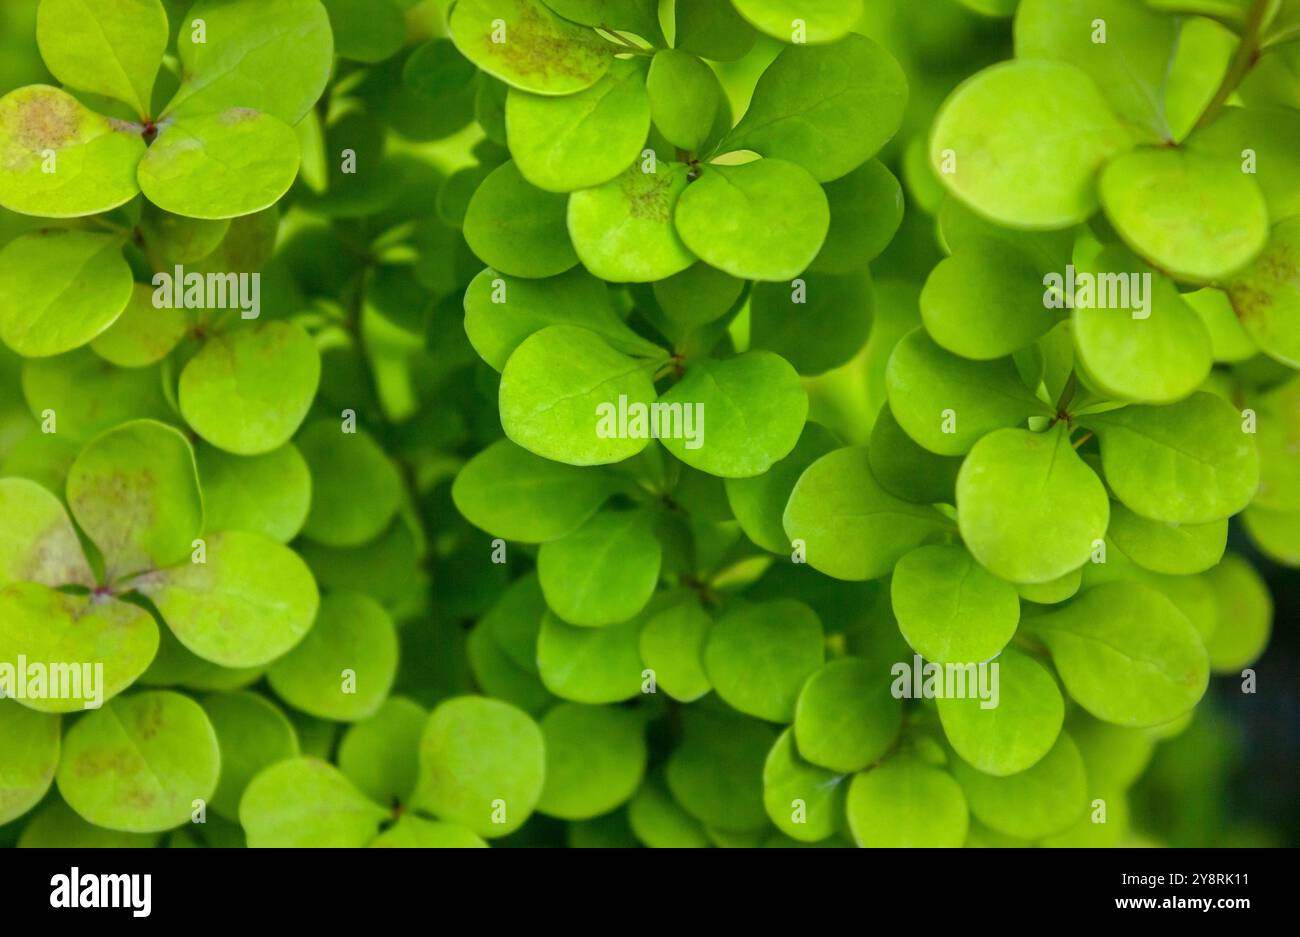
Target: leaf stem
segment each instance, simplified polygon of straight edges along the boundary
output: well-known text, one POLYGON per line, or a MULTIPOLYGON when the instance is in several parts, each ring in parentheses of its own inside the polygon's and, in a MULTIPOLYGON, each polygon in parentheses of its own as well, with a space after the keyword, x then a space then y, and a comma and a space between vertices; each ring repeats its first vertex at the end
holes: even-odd
POLYGON ((1237 88, 1258 59, 1261 51, 1261 32, 1269 0, 1254 0, 1246 19, 1241 41, 1216 93, 1193 129, 1198 130, 1213 122, 1225 105, 1228 99, 1237 88))

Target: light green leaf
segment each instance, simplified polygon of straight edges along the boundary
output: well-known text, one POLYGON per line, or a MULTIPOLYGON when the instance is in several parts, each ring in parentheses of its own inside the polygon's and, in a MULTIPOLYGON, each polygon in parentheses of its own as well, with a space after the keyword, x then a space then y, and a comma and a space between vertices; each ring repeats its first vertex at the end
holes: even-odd
POLYGON ((159 845, 161 834, 135 834, 112 831, 87 823, 59 799, 51 799, 26 825, 17 844, 19 848, 74 848, 78 849, 95 848, 153 848, 159 845))
POLYGON ((785 599, 740 607, 726 613, 715 622, 706 639, 703 658, 704 667, 719 697, 740 712, 773 722, 788 723, 794 719, 795 705, 805 681, 823 665, 825 651, 822 625, 816 614, 803 603, 785 599))
POLYGON ((1243 668, 1253 665, 1266 648, 1272 629, 1274 606, 1267 583, 1251 564, 1236 554, 1229 554, 1204 576, 1212 588, 1218 611, 1218 625, 1206 644, 1212 670, 1216 673, 1238 675, 1243 668))
POLYGON ((234 329, 211 338, 181 372, 178 391, 181 411, 189 425, 208 442, 232 454, 250 456, 271 452, 287 443, 301 425, 317 392, 322 364, 315 343, 302 327, 293 322, 271 321, 258 326, 234 329))
POLYGON ((1104 538, 1109 516, 1109 503, 1104 485, 1072 448, 1067 426, 1060 424, 1041 435, 1018 429, 1002 429, 989 434, 974 446, 963 465, 957 480, 957 505, 959 528, 970 553, 989 571, 1014 583, 1044 583, 1060 578, 1088 560, 1095 541, 1104 538))
POLYGON ((870 660, 853 657, 830 661, 807 680, 800 691, 795 711, 793 728, 799 754, 813 764, 841 773, 852 773, 866 768, 885 754, 896 739, 902 723, 902 703, 891 694, 884 672, 870 660))
POLYGON ((844 274, 858 271, 884 251, 898 230, 903 218, 904 205, 902 189, 897 179, 882 162, 873 158, 848 174, 824 186, 831 218, 827 240, 809 269, 816 272, 844 274))
POLYGON ((1203 524, 1221 520, 1247 507, 1259 486, 1259 458, 1253 437, 1242 429, 1241 416, 1233 406, 1215 395, 1201 392, 1168 407, 1132 406, 1084 417, 1084 421, 1100 440, 1103 466, 1109 486, 1126 506, 1143 517, 1168 523, 1203 524))
POLYGON ((493 171, 476 190, 470 201, 463 224, 464 237, 472 250, 486 264, 512 276, 535 278, 556 276, 575 266, 578 261, 566 227, 567 200, 564 195, 541 190, 527 182, 512 161, 507 161, 493 171))
POLYGON ((548 690, 561 698, 582 703, 601 704, 617 702, 633 698, 641 692, 643 667, 639 651, 639 636, 643 621, 641 617, 600 628, 575 627, 564 622, 549 611, 543 618, 537 644, 537 666, 543 683, 548 690))
POLYGON ((0 765, 0 825, 4 825, 28 812, 41 801, 53 782, 60 757, 60 718, 56 715, 39 713, 13 703, 0 702, 0 749, 6 754, 0 765))
POLYGON ((1183 148, 1142 148, 1113 159, 1099 177, 1100 196, 1110 221, 1129 246, 1158 267, 1179 278, 1202 282, 1217 281, 1242 269, 1261 253, 1269 237, 1269 213, 1258 183, 1241 171, 1240 158, 1217 157, 1183 148))
POLYGON ((634 164, 616 178, 600 186, 575 192, 570 196, 567 215, 568 234, 583 265, 595 276, 611 282, 651 282, 672 276, 690 267, 696 259, 683 243, 674 224, 674 212, 688 186, 687 167, 681 163, 657 162, 655 172, 644 172, 641 164, 634 164))
POLYGON ((60 795, 80 816, 95 825, 126 832, 158 832, 189 822, 194 800, 210 800, 217 786, 221 764, 217 736, 203 709, 188 697, 172 692, 150 691, 115 700, 78 721, 67 733, 57 779, 60 795))
POLYGON ((745 282, 700 262, 679 273, 653 284, 652 291, 656 302, 670 320, 684 327, 693 328, 715 321, 733 309, 745 290, 745 282))
POLYGON ((488 844, 470 830, 454 824, 426 820, 420 817, 408 814, 400 818, 396 823, 373 840, 369 845, 374 848, 487 848, 488 844))
POLYGON ((759 80, 745 115, 720 146, 721 151, 746 149, 801 165, 822 183, 850 173, 877 153, 899 128, 907 99, 907 82, 900 66, 881 45, 856 33, 828 46, 791 45, 783 49, 759 80))
POLYGON ((260 0, 200 0, 191 7, 182 22, 177 45, 185 78, 164 115, 188 116, 210 114, 230 108, 252 108, 274 116, 289 125, 296 125, 322 94, 332 69, 334 48, 328 13, 317 0, 279 0, 272 6, 260 0), (203 20, 204 30, 199 30, 197 20, 203 20))
POLYGON ((339 57, 367 63, 378 63, 396 54, 402 47, 406 37, 405 4, 396 0, 322 0, 328 14, 335 43, 335 51, 339 57))
POLYGON ((301 531, 310 507, 312 494, 312 479, 305 460, 292 444, 287 444, 262 455, 250 457, 234 456, 207 445, 197 449, 197 461, 204 501, 205 529, 209 531, 243 531, 264 536, 281 543, 288 543, 301 531))
POLYGON ((127 421, 146 416, 158 419, 176 419, 165 397, 157 369, 123 369, 111 365, 87 349, 80 349, 66 355, 47 359, 32 359, 25 362, 22 371, 23 395, 32 414, 39 417, 48 409, 57 415, 58 437, 75 446, 83 444, 98 434, 127 421))
POLYGON ((529 716, 511 705, 482 697, 460 696, 439 705, 428 719, 420 747, 420 784, 414 803, 447 820, 465 827, 486 838, 502 837, 519 828, 534 810, 542 793, 545 773, 545 746, 542 732, 529 716))
POLYGON ((305 638, 271 666, 267 676, 272 689, 292 706, 320 718, 352 722, 374 715, 387 696, 395 679, 398 662, 398 640, 391 618, 377 602, 363 594, 341 592, 327 595, 321 600, 319 613, 305 638))
POLYGON ((1228 291, 1238 318, 1248 334, 1265 354, 1293 368, 1300 368, 1300 261, 1296 258, 1300 250, 1300 216, 1282 221, 1273 230, 1268 246, 1257 261, 1228 284, 1228 291))
POLYGON ((130 574, 168 566, 188 558, 203 525, 203 511, 193 450, 180 431, 152 420, 137 420, 123 424, 98 436, 83 449, 70 469, 67 482, 67 500, 73 517, 104 555, 107 577, 110 582, 130 574))
POLYGON ((344 433, 340 424, 327 418, 309 424, 299 435, 296 442, 311 471, 313 490, 311 508, 303 532, 306 537, 324 545, 337 547, 356 546, 374 539, 388 527, 402 500, 402 480, 390 459, 365 431, 344 433))
POLYGON ((46 85, 33 85, 12 91, 0 99, 0 206, 18 213, 49 218, 83 217, 109 211, 129 201, 140 192, 135 170, 147 150, 141 136, 128 125, 90 111, 69 93, 46 85))
POLYGON ((614 350, 596 333, 570 325, 553 325, 536 332, 519 345, 502 371, 500 390, 500 420, 509 439, 539 456, 573 465, 595 465, 622 461, 644 450, 650 439, 648 420, 656 394, 650 375, 659 362, 632 359, 614 350), (639 425, 645 434, 632 435, 639 425), (621 417, 626 405, 627 420, 621 417))
POLYGON ((408 804, 415 790, 419 775, 418 758, 419 744, 428 716, 427 710, 411 700, 400 697, 389 697, 373 715, 348 727, 340 743, 337 760, 341 771, 367 796, 380 805, 408 804))
POLYGON ((701 176, 690 184, 677 202, 676 227, 687 247, 708 264, 743 280, 789 281, 805 270, 821 250, 829 230, 830 214, 826 194, 809 173, 794 163, 769 158, 740 165, 710 165, 703 167, 701 176))
POLYGON ((995 577, 978 564, 964 546, 949 544, 922 547, 909 553, 898 562, 890 585, 893 610, 901 633, 915 651, 928 660, 962 664, 989 661, 1000 653, 1014 635, 1020 618, 1019 600, 1014 586, 995 577))
POLYGON ((803 540, 808 565, 836 579, 867 580, 887 575, 900 558, 918 546, 939 538, 950 524, 935 508, 901 501, 881 488, 872 474, 866 447, 841 448, 820 458, 805 471, 795 485, 782 521, 789 540, 803 540))
POLYGON ((1057 229, 1088 219, 1098 205, 1095 176, 1106 162, 1133 145, 1133 132, 1120 122, 1091 78, 1070 63, 1020 59, 984 69, 958 87, 939 110, 930 138, 930 160, 943 185, 973 209, 995 221, 1016 228, 1057 229))
POLYGON ((458 0, 448 17, 448 30, 459 51, 483 71, 515 88, 539 94, 554 95, 574 94, 592 86, 611 68, 616 46, 601 39, 593 30, 583 28, 554 15, 540 0, 458 0))
POLYGON ((696 56, 679 49, 662 49, 655 53, 646 81, 650 110, 654 124, 671 144, 689 153, 697 153, 711 134, 716 116, 725 99, 725 93, 716 73, 696 56))
POLYGON ((354 848, 367 845, 376 835, 389 813, 362 795, 349 780, 332 765, 312 757, 301 757, 279 762, 263 770, 248 784, 240 804, 240 821, 247 835, 249 848, 354 848))
POLYGON ((775 729, 763 723, 728 711, 692 708, 684 712, 684 739, 669 757, 666 772, 667 784, 678 804, 706 826, 728 833, 742 833, 764 829, 769 823, 763 800, 762 778, 764 765, 778 735, 775 729))
POLYGON ((882 407, 872 427, 869 449, 870 468, 875 478, 886 491, 905 500, 923 504, 953 504, 955 500, 955 483, 962 460, 958 457, 939 456, 922 447, 902 430, 887 401, 882 407))
POLYGON ((51 72, 66 86, 107 96, 130 104, 141 117, 149 115, 152 90, 168 41, 168 20, 162 2, 153 0, 41 0, 36 25, 36 36, 42 57, 51 72))
POLYGON ((575 94, 558 97, 534 94, 511 88, 506 100, 506 122, 510 152, 521 175, 536 187, 552 192, 567 192, 599 185, 615 178, 637 159, 650 131, 651 109, 647 93, 644 67, 636 62, 617 60, 596 84, 575 94))
POLYGON ((297 138, 289 125, 271 115, 243 106, 212 114, 178 117, 174 124, 164 127, 139 166, 139 184, 146 197, 160 208, 179 215, 202 219, 224 219, 253 214, 274 205, 289 189, 297 175, 300 159, 297 138))
POLYGON ((132 585, 152 600, 167 624, 184 646, 201 658, 224 667, 243 668, 264 665, 298 645, 311 628, 320 602, 316 584, 305 563, 290 549, 253 532, 229 531, 207 536, 204 562, 186 562, 140 577, 132 585))
POLYGON ((36 482, 21 478, 2 478, 0 482, 0 516, 5 520, 0 526, 0 586, 17 582, 34 583, 55 588, 69 585, 94 586, 94 580, 75 530, 60 500, 36 482))
POLYGON ((1293 512, 1268 509, 1251 505, 1242 516, 1243 525, 1262 553, 1279 563, 1292 567, 1300 566, 1300 511, 1293 512))
POLYGON ((52 229, 19 236, 0 249, 0 338, 18 354, 28 357, 47 357, 78 348, 109 328, 125 309, 132 296, 131 270, 122 255, 122 239, 111 235, 72 230, 52 229))
POLYGON ((1252 151, 1254 156, 1252 176, 1263 194, 1271 219, 1282 220, 1300 213, 1300 195, 1293 182, 1300 172, 1300 116, 1292 108, 1253 106, 1249 108, 1226 107, 1211 124, 1199 130, 1187 140, 1187 147, 1242 166, 1246 150, 1252 151))
POLYGON ((675 6, 675 48, 717 61, 732 62, 742 58, 753 48, 757 35, 753 27, 739 15, 730 0, 694 0, 675 6))
POLYGON ((1107 536, 1132 560, 1143 568, 1170 575, 1189 575, 1204 571, 1219 563, 1225 548, 1228 531, 1227 518, 1202 524, 1180 524, 1148 519, 1136 514, 1121 503, 1112 503, 1107 536))
POLYGON ((703 664, 703 652, 708 634, 713 625, 713 620, 694 597, 686 598, 653 615, 645 623, 639 635, 639 654, 646 667, 654 672, 655 684, 671 697, 681 702, 692 702, 710 691, 712 686, 703 664))
POLYGON ((610 511, 599 512, 576 531, 560 539, 544 543, 538 553, 537 565, 541 588, 551 609, 567 623, 588 627, 598 627, 626 621, 639 613, 650 599, 658 582, 663 550, 654 532, 654 517, 645 511, 610 511))
POLYGON ((516 666, 533 674, 537 673, 537 645, 542 619, 548 610, 536 574, 531 572, 512 583, 500 596, 480 620, 500 648, 516 666))
POLYGON ((1084 763, 1077 747, 1067 732, 1062 731, 1052 749, 1030 769, 1005 777, 998 777, 978 771, 959 759, 953 763, 953 773, 960 785, 973 815, 981 822, 999 833, 1023 839, 1034 839, 1061 832, 1073 825, 1088 807, 1088 789, 1084 763))
POLYGON ((790 548, 783 524, 783 516, 793 488, 804 471, 815 461, 841 445, 835 436, 819 424, 808 422, 805 426, 794 449, 763 474, 749 478, 726 478, 725 483, 728 502, 741 528, 754 543, 774 553, 783 554, 790 548))
POLYGON ((742 16, 760 30, 784 42, 828 43, 841 38, 856 25, 863 13, 863 0, 733 0, 735 6, 742 16))
POLYGON ((748 478, 763 474, 793 450, 805 425, 808 397, 793 368, 780 356, 764 351, 753 351, 722 361, 700 360, 689 367, 684 378, 662 395, 657 406, 682 407, 682 432, 663 435, 662 445, 684 463, 709 474, 729 478, 748 478))
POLYGON ((763 771, 764 804, 770 820, 785 834, 801 842, 816 843, 838 832, 846 787, 843 777, 803 760, 796 748, 793 730, 787 728, 776 741, 766 759, 763 771))
POLYGON ((855 776, 849 789, 846 805, 849 830, 860 847, 909 848, 957 847, 964 843, 969 825, 969 813, 963 791, 947 772, 926 763, 914 755, 899 755, 868 771, 855 776))
POLYGON ((173 350, 190 327, 187 311, 181 309, 155 308, 152 301, 153 290, 144 284, 134 283, 129 301, 121 315, 105 330, 92 340, 91 347, 95 354, 118 367, 127 368, 145 367, 161 360, 173 350))
POLYGON ((215 731, 221 755, 220 781, 210 803, 214 812, 238 823, 240 799, 252 779, 267 766, 299 756, 297 733, 292 724, 281 710, 262 696, 247 690, 209 695, 199 701, 215 731))
POLYGON ((1204 643, 1189 619, 1166 597, 1148 585, 1127 581, 1104 583, 1087 590, 1064 608, 1032 619, 1032 630, 1047 644, 1058 672, 1071 697, 1096 718, 1126 726, 1152 726, 1171 721, 1192 709, 1205 692, 1210 671, 1204 643))
POLYGON ((645 771, 647 756, 643 722, 639 714, 620 708, 562 703, 551 709, 540 723, 545 749, 545 781, 537 808, 540 813, 568 820, 586 819, 606 813, 631 798, 640 785, 645 771))

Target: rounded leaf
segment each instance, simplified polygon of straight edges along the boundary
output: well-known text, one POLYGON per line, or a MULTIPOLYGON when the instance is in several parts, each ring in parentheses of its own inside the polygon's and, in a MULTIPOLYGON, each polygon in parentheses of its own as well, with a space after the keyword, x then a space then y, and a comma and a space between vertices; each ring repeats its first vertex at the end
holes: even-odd
POLYGON ((331 419, 322 419, 308 425, 297 438, 297 445, 311 471, 313 490, 311 508, 303 532, 306 537, 324 545, 337 547, 356 546, 373 540, 388 527, 402 500, 402 480, 390 459, 365 431, 345 433, 340 424, 331 419))
POLYGON ((719 696, 737 711, 773 722, 788 723, 794 719, 795 705, 805 681, 824 664, 825 640, 821 622, 812 610, 800 602, 785 599, 740 607, 725 614, 715 622, 706 639, 703 658, 705 670, 719 696))
POLYGON ((850 773, 863 770, 883 756, 893 744, 902 724, 903 710, 901 701, 893 696, 880 670, 866 659, 851 657, 830 661, 808 679, 801 689, 795 709, 793 729, 799 755, 813 764, 840 773, 850 773))
POLYGON ((215 813, 238 823, 240 799, 251 780, 265 768, 280 761, 297 757, 299 753, 297 734, 292 724, 281 710, 262 696, 248 690, 210 695, 199 700, 216 734, 221 755, 221 773, 216 792, 212 795, 211 806, 215 813))
POLYGON ((56 715, 35 712, 17 704, 0 702, 0 750, 5 751, 5 759, 0 764, 0 826, 24 815, 40 802, 52 784, 60 758, 60 718, 56 715))
POLYGON ((899 755, 866 772, 855 776, 849 788, 846 807, 849 828, 857 844, 862 847, 913 848, 956 847, 964 843, 969 825, 969 814, 962 790, 950 774, 911 755, 899 755))
POLYGON ((696 599, 689 597, 651 616, 645 623, 639 635, 639 652, 646 668, 653 671, 656 685, 672 698, 681 702, 692 702, 708 693, 713 688, 703 664, 703 651, 713 620, 696 599))
POLYGON ((674 211, 688 184, 687 167, 679 163, 655 163, 655 172, 646 172, 639 162, 605 184, 575 192, 570 196, 567 215, 568 232, 580 260, 593 275, 611 282, 650 282, 665 279, 683 271, 697 260, 683 243, 674 224, 674 211))
POLYGON ((568 820, 586 819, 606 813, 631 798, 640 785, 645 771, 647 755, 642 718, 636 713, 620 708, 561 703, 550 710, 540 723, 545 749, 545 781, 537 808, 539 812, 568 820))
POLYGON ((815 843, 834 835, 838 830, 846 786, 843 777, 803 760, 796 749, 793 730, 786 728, 773 746, 764 764, 763 775, 764 804, 771 821, 786 835, 801 842, 815 843))
POLYGON ((547 690, 564 699, 582 703, 603 704, 631 699, 642 692, 643 668, 639 650, 639 636, 644 619, 637 617, 621 623, 599 628, 575 627, 564 622, 554 614, 548 612, 543 617, 536 648, 536 661, 540 677, 547 690))
POLYGON ((560 539, 544 543, 538 553, 537 566, 541 588, 551 609, 568 623, 588 627, 598 627, 626 621, 639 613, 650 599, 658 582, 662 558, 662 549, 654 531, 654 517, 646 511, 609 511, 598 513, 576 531, 560 539))
POLYGON ((232 455, 210 446, 201 446, 196 454, 204 501, 206 529, 213 531, 235 530, 264 536, 281 543, 288 543, 301 531, 310 507, 312 495, 312 480, 307 464, 295 446, 288 444, 261 455, 248 457, 232 455))
POLYGON ((1014 635, 1020 618, 1019 599, 1014 586, 992 575, 977 563, 965 547, 951 544, 926 546, 910 552, 898 562, 890 585, 893 610, 901 632, 913 649, 927 660, 963 664, 989 661, 1001 652, 1014 635))
POLYGON ((60 500, 38 483, 24 478, 2 478, 0 482, 0 515, 6 520, 0 527, 0 586, 18 582, 41 584, 54 588, 70 585, 93 586, 94 579, 71 521, 60 500))
POLYGON ((526 181, 514 163, 508 160, 493 171, 476 190, 468 205, 463 226, 464 239, 483 262, 509 275, 530 278, 552 277, 569 270, 578 262, 566 225, 567 198, 561 194, 543 191, 526 181))
POLYGON ((833 42, 848 33, 862 16, 863 0, 733 0, 735 7, 745 19, 762 31, 784 42, 817 43, 833 42))
POLYGON ((52 73, 66 86, 106 96, 130 104, 141 117, 149 114, 154 81, 162 62, 168 41, 168 19, 163 4, 157 0, 111 0, 90 4, 80 0, 42 0, 37 13, 36 36, 42 58, 52 73))
POLYGON ((1062 731, 1050 751, 1029 769, 1002 778, 981 772, 960 760, 953 761, 953 770, 973 814, 980 822, 1000 833, 1023 839, 1035 839, 1064 831, 1083 815, 1088 806, 1088 789, 1084 763, 1077 747, 1067 732, 1062 731))
POLYGON ((302 757, 282 761, 263 770, 248 784, 240 803, 239 816, 250 848, 354 848, 368 845, 376 835, 389 813, 368 799, 334 766, 313 757, 302 757))

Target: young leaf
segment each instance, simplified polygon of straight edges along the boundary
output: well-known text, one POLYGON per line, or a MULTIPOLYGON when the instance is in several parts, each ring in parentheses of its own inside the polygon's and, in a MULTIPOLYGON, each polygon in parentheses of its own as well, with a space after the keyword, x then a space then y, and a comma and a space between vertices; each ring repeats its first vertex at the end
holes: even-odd
POLYGON ((387 529, 402 500, 402 480, 390 459, 364 430, 346 434, 333 419, 321 419, 308 425, 298 436, 297 445, 311 471, 313 493, 310 512, 303 532, 306 537, 324 545, 338 547, 356 546, 372 540, 387 529), (356 492, 364 492, 366 497, 358 498, 356 492))
POLYGON ((576 702, 596 704, 614 703, 633 698, 642 691, 642 664, 639 651, 639 636, 643 621, 641 617, 600 628, 576 627, 566 623, 553 613, 544 614, 537 644, 536 657, 539 674, 547 690, 562 698, 576 702))
POLYGON ((883 756, 895 741, 902 724, 902 703, 892 695, 880 669, 870 660, 854 657, 829 661, 808 679, 800 691, 795 709, 793 729, 799 755, 813 764, 844 774, 863 770, 883 756))
POLYGON ((289 543, 301 531, 309 511, 312 497, 312 480, 307 464, 295 446, 287 444, 262 455, 250 457, 234 456, 210 446, 200 446, 197 451, 197 461, 204 501, 205 529, 209 531, 242 531, 263 536, 281 543, 289 543))
POLYGON ((412 700, 400 697, 389 697, 374 715, 348 727, 340 743, 337 760, 341 771, 368 797, 380 804, 408 804, 415 790, 419 775, 418 758, 419 744, 428 716, 427 711, 412 700))
POLYGON ((974 560, 967 549, 958 544, 924 546, 907 554, 898 562, 890 585, 892 605, 901 633, 915 651, 928 660, 961 664, 987 662, 1001 653, 1015 633, 1020 617, 1019 599, 1013 586, 989 573, 974 560))
POLYGON ((56 715, 38 713, 14 703, 0 702, 0 749, 6 753, 4 761, 0 764, 0 825, 6 824, 26 813, 40 802, 53 782, 60 755, 60 718, 56 715))
POLYGON ((1180 524, 1148 519, 1133 512, 1120 502, 1111 503, 1110 521, 1107 535, 1130 559, 1143 568, 1170 575, 1189 575, 1204 571, 1218 564, 1224 553, 1228 532, 1228 518, 1201 524, 1180 524))
POLYGON ((776 741, 768 755, 763 768, 764 805, 770 819, 783 833, 801 842, 815 843, 835 834, 838 829, 846 787, 843 777, 803 760, 796 749, 793 730, 787 728, 776 741))
POLYGON ((1084 763, 1077 747, 1067 732, 1061 732, 1051 750, 1027 770, 1004 777, 987 774, 969 766, 962 760, 954 760, 953 772, 970 806, 971 813, 981 822, 999 833, 1023 839, 1033 839, 1061 832, 1070 827, 1085 811, 1088 805, 1088 789, 1084 763))
POLYGON ((239 815, 251 848, 354 848, 366 845, 375 837, 389 813, 361 794, 349 780, 332 765, 313 757, 301 757, 279 762, 260 772, 248 785, 240 802, 239 815))
POLYGON ((586 627, 598 627, 628 621, 644 609, 658 582, 663 550, 653 530, 654 517, 644 511, 602 511, 572 534, 543 544, 538 553, 537 566, 541 587, 551 609, 568 623, 586 627))
POLYGON ((163 359, 173 350, 191 326, 185 309, 155 308, 152 301, 154 291, 144 284, 134 283, 129 301, 122 313, 109 327, 92 340, 91 347, 96 355, 121 368, 135 368, 146 367, 163 359))
POLYGON ((797 289, 782 283, 760 283, 753 290, 750 308, 750 346, 775 352, 785 358, 802 375, 816 376, 847 363, 866 342, 871 328, 874 294, 869 272, 864 267, 856 273, 837 275, 809 273, 795 282, 797 289))
POLYGON ((763 767, 777 737, 775 729, 763 723, 726 710, 705 710, 693 708, 684 713, 684 739, 668 758, 666 780, 673 797, 691 815, 708 826, 726 833, 741 833, 763 829, 769 823, 763 800, 762 780, 763 767))
POLYGON ((567 200, 562 194, 542 191, 525 180, 513 162, 506 162, 493 171, 476 190, 465 215, 463 234, 471 249, 486 264, 512 276, 535 278, 551 277, 563 273, 576 265, 579 259, 569 238, 565 220, 567 200))
POLYGON ((645 623, 639 635, 639 653, 646 667, 654 672, 657 686, 674 699, 683 702, 692 702, 708 693, 712 686, 703 664, 703 650, 714 621, 697 600, 688 597, 654 614, 645 623))
POLYGON ((948 773, 930 765, 913 755, 899 755, 853 778, 848 794, 846 806, 848 826, 857 844, 863 847, 957 847, 965 841, 969 823, 969 813, 963 791, 948 773))
POLYGON ((219 783, 210 803, 213 811, 230 820, 238 822, 240 800, 249 783, 266 767, 299 756, 299 746, 296 732, 292 724, 280 709, 263 697, 253 692, 240 691, 209 695, 199 700, 216 734, 221 757, 221 770, 219 783))
POLYGON ((0 516, 6 520, 0 527, 0 586, 17 582, 34 583, 55 588, 71 585, 94 586, 94 578, 72 524, 61 502, 40 484, 23 478, 1 478, 0 483, 0 516))
POLYGON ((704 668, 720 698, 740 712, 773 722, 788 723, 794 719, 795 705, 804 682, 824 664, 824 636, 821 622, 810 608, 795 600, 778 600, 734 609, 718 619, 709 632, 703 654, 704 668))
POLYGON ((784 42, 811 43, 833 42, 848 33, 862 16, 863 0, 733 0, 736 8, 745 19, 764 32, 784 42))
POLYGON ((882 162, 873 158, 846 175, 825 185, 831 219, 826 241, 810 268, 814 272, 844 274, 858 271, 884 251, 898 230, 903 218, 904 206, 902 189, 897 179, 882 162))
POLYGON ((1269 243, 1263 253, 1254 264, 1236 276, 1228 285, 1229 296, 1241 324, 1265 354, 1293 368, 1300 368, 1300 263, 1296 259, 1300 246, 1300 217, 1284 220, 1273 229, 1269 243))
POLYGON ((840 441, 820 424, 809 422, 805 426, 794 449, 761 475, 748 478, 726 478, 725 485, 728 503, 740 527, 754 543, 774 553, 783 554, 790 548, 783 524, 783 516, 793 488, 804 471, 819 458, 840 447, 840 441))
POLYGON ((678 49, 662 49, 655 54, 646 81, 650 110, 654 124, 669 142, 688 153, 698 153, 711 134, 717 112, 724 100, 724 90, 715 72, 696 56, 678 49))
POLYGON ((631 798, 640 785, 645 771, 647 756, 643 722, 639 714, 620 708, 561 703, 550 710, 540 723, 545 749, 545 782, 537 806, 538 812, 568 820, 586 819, 606 813, 631 798))
POLYGON ((42 57, 52 73, 66 86, 127 102, 142 117, 149 116, 152 90, 168 41, 168 17, 160 0, 106 0, 89 4, 81 0, 41 0, 37 15, 36 36, 42 57))

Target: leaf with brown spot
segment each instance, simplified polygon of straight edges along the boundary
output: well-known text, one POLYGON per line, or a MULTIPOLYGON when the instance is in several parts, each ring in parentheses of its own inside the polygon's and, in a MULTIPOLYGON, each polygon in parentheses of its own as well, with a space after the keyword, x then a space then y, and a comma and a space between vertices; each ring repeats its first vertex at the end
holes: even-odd
POLYGON ((72 524, 63 506, 55 496, 35 482, 20 478, 0 478, 0 516, 5 520, 0 526, 0 586, 15 582, 31 582, 53 587, 72 585, 93 586, 94 580, 72 524))
POLYGON ((1281 222, 1274 227, 1271 238, 1263 254, 1249 267, 1228 283, 1227 289, 1234 308, 1243 326, 1265 354, 1293 368, 1300 368, 1300 215, 1281 222))

